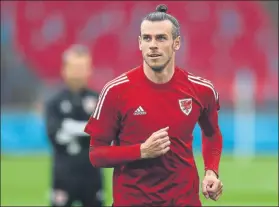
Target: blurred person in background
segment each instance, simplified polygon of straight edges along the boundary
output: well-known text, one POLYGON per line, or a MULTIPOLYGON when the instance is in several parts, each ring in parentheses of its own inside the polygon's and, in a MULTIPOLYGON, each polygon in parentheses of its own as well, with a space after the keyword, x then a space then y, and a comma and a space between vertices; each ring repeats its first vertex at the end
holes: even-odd
POLYGON ((222 136, 218 124, 219 98, 218 94, 210 81, 193 75, 177 67, 175 60, 175 53, 180 49, 180 26, 176 18, 166 13, 168 8, 164 5, 159 5, 154 12, 147 15, 142 21, 139 39, 139 47, 142 52, 143 60, 143 65, 129 71, 109 82, 104 86, 95 110, 84 130, 91 135, 90 150, 90 162, 97 167, 114 167, 113 182, 113 206, 201 206, 199 195, 199 177, 194 158, 192 146, 193 138, 192 133, 197 122, 203 131, 203 144, 204 174, 202 185, 202 191, 205 197, 217 201, 221 195, 223 185, 219 178, 219 165, 222 149, 222 136), (111 141, 115 141, 114 146, 110 146, 111 141))
POLYGON ((92 71, 92 61, 90 52, 85 46, 79 45, 73 45, 65 51, 62 57, 62 77, 67 87, 61 91, 47 103, 46 110, 46 119, 48 136, 53 149, 53 159, 52 172, 53 176, 52 183, 51 206, 70 206, 75 202, 81 202, 84 207, 95 206, 102 206, 102 200, 101 196, 102 190, 102 182, 100 169, 94 168, 90 163, 88 155, 89 151, 88 147, 90 138, 83 132, 86 122, 93 111, 98 97, 98 93, 89 89, 87 83, 92 71))

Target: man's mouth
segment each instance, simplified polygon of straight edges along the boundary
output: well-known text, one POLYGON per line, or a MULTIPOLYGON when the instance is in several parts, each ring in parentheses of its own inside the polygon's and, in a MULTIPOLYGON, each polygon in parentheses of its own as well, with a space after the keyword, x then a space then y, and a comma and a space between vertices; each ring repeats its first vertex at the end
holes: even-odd
POLYGON ((148 54, 148 57, 160 57, 162 55, 158 54, 148 54))

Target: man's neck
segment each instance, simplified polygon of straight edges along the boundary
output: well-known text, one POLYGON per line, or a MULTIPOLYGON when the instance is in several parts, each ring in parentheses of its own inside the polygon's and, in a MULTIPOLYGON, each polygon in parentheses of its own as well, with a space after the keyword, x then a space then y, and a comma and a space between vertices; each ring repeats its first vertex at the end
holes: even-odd
POLYGON ((79 94, 84 88, 85 87, 78 86, 74 86, 68 85, 69 92, 70 90, 71 92, 71 93, 75 94, 79 94))
POLYGON ((163 84, 169 82, 173 76, 173 75, 175 71, 175 67, 174 63, 170 62, 162 71, 158 72, 153 71, 144 61, 143 65, 143 69, 144 73, 149 80, 157 84, 163 84))

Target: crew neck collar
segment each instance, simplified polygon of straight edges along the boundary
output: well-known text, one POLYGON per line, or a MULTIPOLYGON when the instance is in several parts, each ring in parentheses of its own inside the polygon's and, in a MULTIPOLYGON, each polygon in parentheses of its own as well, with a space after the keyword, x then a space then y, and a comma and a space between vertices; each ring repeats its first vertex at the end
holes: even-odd
POLYGON ((178 71, 178 67, 176 66, 175 65, 175 70, 171 78, 168 82, 164 83, 155 83, 149 79, 148 78, 144 72, 143 67, 143 65, 140 66, 141 73, 145 82, 152 87, 156 88, 160 88, 162 89, 167 88, 171 85, 173 84, 173 83, 176 79, 178 71))

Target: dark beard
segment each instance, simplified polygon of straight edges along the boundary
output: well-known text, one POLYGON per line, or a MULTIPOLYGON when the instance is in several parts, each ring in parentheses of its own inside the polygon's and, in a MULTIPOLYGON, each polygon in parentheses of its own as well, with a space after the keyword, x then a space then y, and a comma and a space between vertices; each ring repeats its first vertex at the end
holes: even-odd
POLYGON ((161 66, 151 67, 151 69, 155 72, 159 72, 163 71, 163 70, 165 67, 165 65, 163 65, 161 66))
POLYGON ((171 57, 166 61, 167 62, 162 65, 157 66, 153 67, 155 66, 152 67, 149 65, 147 61, 145 61, 150 68, 155 72, 162 72, 165 67, 167 66, 171 59, 171 57))

